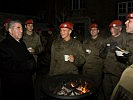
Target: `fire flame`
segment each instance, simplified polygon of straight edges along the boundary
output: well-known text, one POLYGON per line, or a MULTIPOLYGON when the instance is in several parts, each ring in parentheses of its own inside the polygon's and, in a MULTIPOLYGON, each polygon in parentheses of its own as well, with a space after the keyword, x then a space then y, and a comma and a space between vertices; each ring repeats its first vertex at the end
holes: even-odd
POLYGON ((85 87, 82 88, 82 93, 86 93, 90 91, 85 87))
MULTIPOLYGON (((90 91, 87 87, 87 82, 85 82, 83 87, 82 84, 76 88, 77 90, 81 91, 80 94, 82 94, 86 93, 90 91)), ((72 82, 70 83, 71 87, 75 87, 75 84, 72 82)))
POLYGON ((67 84, 69 85, 64 85, 61 89, 61 90, 56 93, 59 95, 70 95, 68 96, 81 95, 87 93, 91 93, 89 87, 90 87, 90 83, 89 83, 85 81, 84 82, 82 81, 72 81, 67 84))

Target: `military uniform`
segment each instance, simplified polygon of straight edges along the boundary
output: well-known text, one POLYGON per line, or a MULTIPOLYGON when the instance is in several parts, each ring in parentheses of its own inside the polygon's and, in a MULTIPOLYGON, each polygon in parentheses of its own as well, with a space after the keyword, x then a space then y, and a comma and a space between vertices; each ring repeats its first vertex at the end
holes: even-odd
POLYGON ((103 64, 103 60, 99 57, 99 51, 102 45, 102 43, 103 39, 99 36, 95 39, 91 39, 93 38, 86 40, 83 44, 84 52, 86 52, 85 54, 86 62, 83 67, 83 74, 84 74, 93 79, 94 81, 95 79, 95 83, 94 84, 96 85, 97 89, 101 83, 102 75, 103 64))
POLYGON ((123 73, 119 82, 115 88, 113 92, 110 100, 133 100, 133 74, 132 76, 133 72, 133 65, 132 65, 127 68, 126 69, 123 73))
POLYGON ((131 55, 129 58, 129 64, 132 64, 133 62, 133 34, 132 33, 128 33, 127 38, 127 47, 128 51, 132 54, 131 55))
POLYGON ((101 73, 103 64, 103 60, 99 57, 99 51, 102 45, 102 43, 103 39, 100 37, 95 38, 97 39, 91 39, 93 38, 86 40, 83 44, 84 52, 87 52, 85 54, 86 62, 83 68, 84 73, 93 73, 97 72, 101 73))
POLYGON ((120 78, 122 73, 127 66, 126 64, 118 62, 118 60, 117 60, 115 51, 117 50, 116 46, 117 46, 125 50, 126 50, 126 37, 125 39, 126 35, 123 33, 121 33, 118 37, 114 37, 112 36, 107 39, 105 43, 106 47, 103 48, 106 48, 106 51, 102 52, 106 55, 104 61, 104 71, 103 69, 104 73, 103 86, 106 100, 107 100, 110 98, 110 94, 111 95, 114 88, 118 82, 120 78), (108 48, 107 45, 110 45, 108 48))
POLYGON ((43 50, 42 45, 40 38, 40 37, 37 33, 33 31, 32 35, 25 34, 27 33, 25 31, 24 33, 23 40, 25 43, 27 48, 32 47, 34 50, 35 48, 34 56, 36 60, 37 58, 37 54, 41 52, 43 50))
POLYGON ((53 42, 51 50, 51 60, 50 71, 50 75, 66 74, 78 74, 78 67, 79 67, 83 64, 85 63, 84 53, 82 47, 81 43, 75 39, 71 38, 69 41, 65 41, 62 39, 58 39, 53 42), (74 57, 75 58, 73 63, 68 61, 65 61, 64 59, 64 55, 73 55, 74 57))
MULTIPOLYGON (((115 88, 113 92, 110 100, 133 100, 133 64, 132 65, 125 69, 124 72, 123 72, 119 82, 115 88)), ((131 55, 129 59, 131 65, 131 63, 133 63, 133 56, 132 54, 133 50, 133 45, 132 47, 133 43, 133 34, 132 36, 133 30, 133 26, 132 28, 133 22, 133 12, 132 12, 128 14, 126 18, 127 18, 127 21, 125 22, 126 28, 126 32, 128 32, 131 34, 128 34, 127 45, 128 48, 131 53, 131 55)))

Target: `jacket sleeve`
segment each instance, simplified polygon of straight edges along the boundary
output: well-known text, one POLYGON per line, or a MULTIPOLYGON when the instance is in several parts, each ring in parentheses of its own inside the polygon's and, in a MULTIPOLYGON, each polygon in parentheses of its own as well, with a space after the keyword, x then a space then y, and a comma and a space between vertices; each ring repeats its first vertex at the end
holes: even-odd
POLYGON ((78 46, 74 49, 77 49, 76 55, 74 55, 75 60, 74 61, 74 65, 76 65, 78 67, 82 66, 85 62, 85 52, 83 51, 83 47, 81 43, 79 41, 76 46, 78 46))
POLYGON ((130 52, 129 60, 129 64, 130 66, 133 62, 133 39, 127 41, 127 45, 126 50, 130 52))
POLYGON ((43 51, 43 47, 41 41, 40 36, 38 36, 37 43, 36 45, 38 46, 35 48, 35 54, 41 53, 43 51))
POLYGON ((104 46, 100 49, 99 54, 99 55, 102 59, 106 59, 106 58, 108 51, 108 47, 106 46, 104 46))
POLYGON ((111 99, 109 100, 133 100, 133 93, 132 91, 133 87, 132 89, 133 80, 132 82, 133 78, 132 75, 133 71, 133 67, 132 69, 133 65, 132 65, 128 67, 127 67, 122 74, 120 79, 113 91, 111 97, 111 99))
POLYGON ((102 41, 100 50, 99 51, 99 57, 103 58, 101 59, 106 59, 107 53, 108 55, 109 47, 107 46, 108 42, 107 41, 109 40, 105 39, 107 40, 102 41))

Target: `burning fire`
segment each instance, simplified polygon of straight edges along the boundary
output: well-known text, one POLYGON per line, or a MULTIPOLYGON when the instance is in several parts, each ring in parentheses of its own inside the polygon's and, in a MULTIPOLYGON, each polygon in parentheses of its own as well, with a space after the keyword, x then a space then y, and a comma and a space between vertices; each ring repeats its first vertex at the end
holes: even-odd
POLYGON ((72 96, 77 95, 81 95, 86 93, 90 93, 90 89, 88 88, 90 88, 90 84, 85 81, 84 82, 82 81, 73 81, 69 82, 65 84, 62 84, 64 85, 60 88, 62 89, 59 89, 58 93, 57 91, 57 95, 65 95, 72 96))
POLYGON ((83 94, 89 92, 90 92, 90 91, 87 86, 87 82, 86 81, 84 86, 81 85, 76 89, 82 92, 80 93, 83 94))
POLYGON ((86 93, 90 91, 89 90, 85 88, 82 88, 82 93, 86 93))

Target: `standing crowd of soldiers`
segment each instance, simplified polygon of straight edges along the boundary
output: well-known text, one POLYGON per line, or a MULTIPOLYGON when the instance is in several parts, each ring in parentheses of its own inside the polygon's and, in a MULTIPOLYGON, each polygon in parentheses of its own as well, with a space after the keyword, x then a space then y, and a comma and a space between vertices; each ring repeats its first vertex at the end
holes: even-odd
MULTIPOLYGON (((33 19, 29 19, 25 21, 24 25, 25 29, 23 29, 22 23, 18 20, 6 19, 2 28, 0 31, 0 99, 5 100, 41 100, 42 95, 41 90, 41 85, 44 79, 57 75, 70 74, 79 74, 87 76, 93 82, 95 89, 96 96, 95 100, 112 100, 133 100, 133 91, 132 87, 128 88, 126 87, 131 85, 130 82, 123 83, 123 79, 128 79, 128 77, 125 78, 125 71, 129 71, 129 74, 132 68, 133 58, 133 47, 132 45, 133 37, 131 33, 133 32, 133 26, 130 30, 130 24, 133 19, 133 12, 128 14, 126 23, 126 29, 123 29, 123 25, 122 21, 118 20, 113 20, 109 25, 111 35, 108 37, 100 35, 102 34, 97 23, 93 23, 88 27, 89 31, 90 37, 82 42, 70 36, 73 30, 74 24, 71 22, 65 22, 61 23, 59 27, 60 31, 59 37, 55 37, 53 33, 51 34, 52 31, 45 33, 38 34, 34 29, 34 23, 33 19), (127 97, 125 96, 122 97, 120 93, 124 93, 129 95, 128 99, 121 99, 127 97)), ((129 79, 132 83, 133 80, 129 79)))

